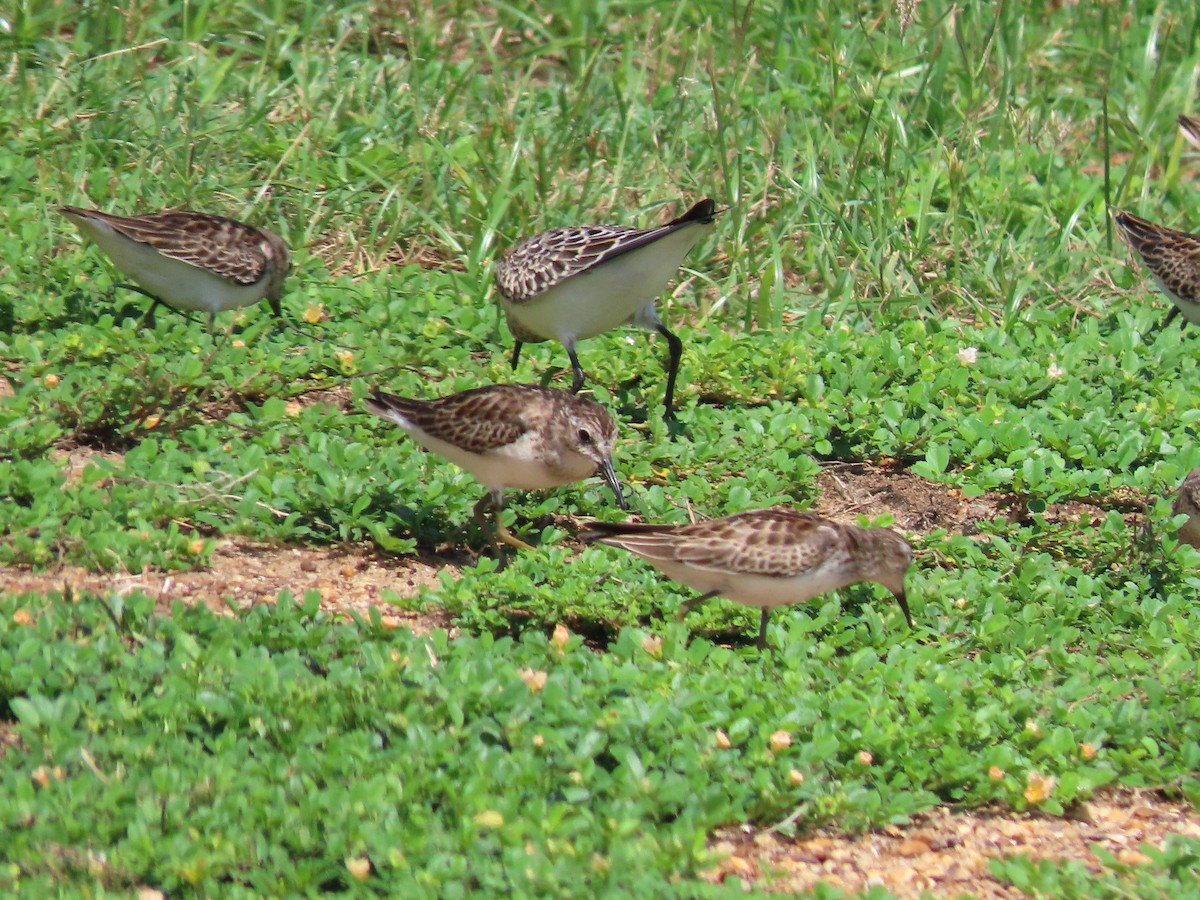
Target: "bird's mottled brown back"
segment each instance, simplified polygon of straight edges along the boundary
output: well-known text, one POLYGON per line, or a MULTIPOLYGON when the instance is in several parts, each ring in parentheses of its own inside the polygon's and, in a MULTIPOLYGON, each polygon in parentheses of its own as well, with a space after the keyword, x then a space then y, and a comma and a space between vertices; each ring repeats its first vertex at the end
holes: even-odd
MULTIPOLYGON (((543 232, 525 240, 514 247, 495 265, 494 280, 504 299, 511 304, 520 304, 533 299, 559 283, 628 252, 653 243, 679 229, 694 224, 710 224, 716 215, 715 204, 710 198, 697 203, 682 215, 660 226, 645 229, 616 225, 563 227, 543 232)), ((514 337, 525 342, 534 342, 515 332, 514 337)))
POLYGON ((1200 236, 1160 226, 1126 212, 1118 212, 1115 218, 1127 243, 1137 252, 1153 275, 1160 280, 1165 288, 1177 296, 1187 300, 1200 300, 1200 236))
POLYGON ((596 438, 611 447, 616 435, 616 423, 605 409, 593 401, 559 390, 530 385, 491 385, 432 400, 407 399, 376 391, 371 400, 380 407, 394 410, 430 436, 474 453, 483 453, 503 447, 518 440, 528 432, 544 428, 573 427, 566 412, 569 408, 593 421, 601 433, 596 438))
POLYGON ((541 233, 517 245, 496 264, 494 274, 495 282, 502 295, 511 303, 518 304, 531 300, 559 282, 601 263, 617 249, 660 229, 644 230, 621 226, 576 226, 556 229, 541 233))
POLYGON ((840 549, 837 525, 817 516, 783 507, 776 507, 687 526, 689 540, 678 548, 675 558, 687 563, 717 568, 741 574, 782 577, 791 577, 813 569, 840 549))
POLYGON ((841 545, 840 529, 847 527, 812 514, 780 506, 687 525, 642 525, 635 523, 593 523, 595 538, 653 559, 679 562, 742 574, 787 578, 807 572, 838 552, 841 545))
POLYGON ((388 408, 396 410, 426 434, 473 453, 483 453, 516 441, 533 426, 526 414, 527 404, 519 402, 521 396, 507 385, 494 385, 471 390, 432 400, 407 399, 381 393, 388 408))

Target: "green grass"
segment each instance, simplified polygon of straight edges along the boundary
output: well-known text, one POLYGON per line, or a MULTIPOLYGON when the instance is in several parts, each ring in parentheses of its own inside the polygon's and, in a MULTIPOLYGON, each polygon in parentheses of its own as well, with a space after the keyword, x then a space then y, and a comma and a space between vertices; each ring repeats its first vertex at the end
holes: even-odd
MULTIPOLYGON (((561 347, 531 345, 512 374, 509 338, 490 286, 490 261, 507 245, 540 229, 576 222, 656 222, 705 195, 727 208, 660 309, 685 340, 676 432, 660 423, 662 340, 620 331, 581 345, 590 386, 623 424, 616 462, 637 513, 658 522, 814 498, 822 461, 887 461, 969 496, 998 495, 1028 516, 985 523, 973 537, 935 530, 917 537, 913 635, 881 591, 861 587, 772 618, 773 658, 709 639, 752 626, 753 613, 719 601, 668 625, 686 592, 625 555, 568 541, 562 515, 620 516, 600 482, 511 498, 515 528, 541 545, 499 573, 487 558, 418 598, 450 610, 463 636, 449 643, 321 619, 310 601, 223 618, 199 609, 157 615, 146 598, 0 595, 0 728, 18 736, 0 776, 0 887, 29 895, 137 887, 260 894, 361 889, 404 895, 700 891, 707 835, 730 822, 855 829, 892 822, 939 803, 1025 806, 1030 772, 1056 780, 1038 808, 1058 815, 1104 784, 1146 785, 1197 801, 1197 554, 1175 544, 1165 492, 1199 461, 1194 334, 1156 328, 1167 310, 1111 233, 1106 203, 1193 231, 1197 166, 1174 131, 1175 115, 1196 109, 1200 11, 1166 4, 920 3, 906 30, 894 8, 863 4, 567 3, 554 5, 222 3, 136 5, 132 8, 29 2, 0 15, 0 171, 6 227, 0 235, 0 418, 0 564, 50 570, 63 561, 102 571, 200 568, 227 534, 304 545, 351 543, 398 555, 481 543, 469 517, 480 487, 359 410, 370 386, 426 397, 502 380, 567 384, 561 347), (140 331, 145 298, 111 289, 121 277, 53 211, 63 201, 125 212, 186 205, 274 227, 295 250, 283 329, 262 308, 222 317, 228 341, 172 313, 140 331), (1097 527, 1042 516, 1051 504, 1076 500, 1102 511, 1097 527), (561 621, 605 646, 559 651, 545 636, 561 621), (62 456, 74 449, 111 451, 68 480, 62 456), (547 672, 545 688, 531 691, 520 670, 547 672), (348 863, 372 862, 361 886, 348 863)), ((1195 883, 1194 847, 1176 844, 1140 873, 1107 866, 1089 894, 1177 892, 1195 883)), ((1030 895, 1067 889, 1055 872, 1013 862, 996 873, 1030 895)))

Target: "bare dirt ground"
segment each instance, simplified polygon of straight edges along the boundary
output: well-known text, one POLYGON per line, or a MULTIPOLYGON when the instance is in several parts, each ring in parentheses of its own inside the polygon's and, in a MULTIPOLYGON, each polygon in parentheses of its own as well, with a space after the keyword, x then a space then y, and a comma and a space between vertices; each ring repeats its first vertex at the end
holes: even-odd
POLYGON ((709 881, 725 882, 734 877, 757 889, 791 894, 810 891, 820 882, 858 893, 879 885, 901 898, 969 896, 983 898, 1025 897, 1022 893, 996 880, 989 871, 987 860, 1015 855, 1058 861, 1076 860, 1095 872, 1102 868, 1092 848, 1102 848, 1123 864, 1133 866, 1151 861, 1138 845, 1149 844, 1159 849, 1172 833, 1200 839, 1200 816, 1189 806, 1147 793, 1121 789, 1103 792, 1081 806, 1072 818, 1058 818, 994 808, 959 813, 943 806, 915 817, 912 823, 851 837, 825 831, 794 838, 783 837, 765 830, 721 829, 713 838, 709 848, 729 855, 704 875, 709 881))
MULTIPOLYGON (((1002 519, 1017 522, 1029 517, 1020 500, 1012 495, 987 494, 973 498, 965 497, 960 490, 925 480, 903 469, 857 463, 832 462, 824 464, 816 479, 821 493, 811 511, 826 516, 844 519, 860 514, 874 517, 889 513, 900 530, 921 534, 938 529, 970 535, 976 532, 979 523, 1002 519)), ((1048 522, 1071 523, 1086 526, 1100 524, 1107 509, 1076 501, 1049 505, 1043 516, 1048 522)), ((1140 506, 1139 498, 1123 498, 1122 510, 1133 510, 1140 506)))
MULTIPOLYGON (((726 857, 704 876, 716 882, 737 878, 759 890, 788 893, 807 891, 821 881, 853 892, 881 886, 905 899, 927 892, 936 897, 972 896, 990 898, 1024 896, 991 877, 986 860, 1018 853, 1056 860, 1079 860, 1092 869, 1100 868, 1092 846, 1102 847, 1127 865, 1148 862, 1138 844, 1160 846, 1170 833, 1200 837, 1200 816, 1191 808, 1149 792, 1139 793, 1121 789, 1100 793, 1070 818, 1056 818, 995 808, 962 812, 942 807, 916 817, 910 824, 855 836, 826 831, 790 838, 765 830, 725 828, 712 835, 709 847, 726 857)), ((365 613, 373 606, 382 609, 384 625, 422 633, 453 628, 447 615, 439 610, 412 612, 388 603, 389 597, 413 597, 444 574, 455 578, 466 560, 435 557, 395 558, 363 548, 281 546, 234 538, 223 541, 213 554, 210 567, 204 571, 97 574, 72 565, 45 572, 0 568, 0 591, 45 593, 64 590, 131 593, 139 590, 155 597, 164 613, 176 601, 205 604, 218 611, 271 602, 285 589, 299 598, 312 589, 320 592, 322 608, 332 614, 365 613)), ((829 463, 819 473, 820 496, 812 511, 835 517, 892 515, 899 529, 920 533, 938 529, 973 535, 979 523, 1002 517, 1017 520, 1025 514, 1010 498, 991 496, 972 498, 899 469, 852 463, 829 463)), ((1105 510, 1081 502, 1050 507, 1046 519, 1089 525, 1104 517, 1105 510)), ((0 726, 0 758, 12 740, 0 726)), ((81 470, 87 459, 69 459, 68 468, 81 470)), ((1127 509, 1136 510, 1139 498, 1131 498, 1127 509)))
POLYGON ((298 600, 310 591, 320 592, 322 611, 343 615, 353 612, 366 616, 371 607, 380 607, 386 627, 403 627, 423 635, 437 628, 448 628, 456 635, 446 614, 437 609, 419 612, 399 608, 387 600, 391 597, 402 599, 417 596, 421 587, 436 584, 442 571, 456 577, 459 565, 433 557, 394 559, 358 548, 283 546, 240 539, 223 540, 212 554, 210 569, 180 572, 149 571, 119 574, 91 572, 78 566, 63 566, 49 572, 34 573, 24 569, 0 568, 0 589, 17 593, 50 593, 70 588, 77 594, 81 592, 130 594, 138 591, 155 598, 159 609, 166 613, 174 602, 206 605, 219 613, 260 603, 273 603, 281 591, 290 591, 298 600))

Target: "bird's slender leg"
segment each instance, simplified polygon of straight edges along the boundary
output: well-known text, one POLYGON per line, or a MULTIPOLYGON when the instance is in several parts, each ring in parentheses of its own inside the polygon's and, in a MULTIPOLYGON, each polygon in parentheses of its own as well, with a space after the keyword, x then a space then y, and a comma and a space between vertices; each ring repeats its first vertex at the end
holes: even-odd
POLYGON ((761 610, 760 624, 757 641, 757 646, 759 650, 763 650, 767 649, 766 633, 770 610, 769 608, 765 607, 761 610))
MULTIPOLYGON (((1161 325, 1159 330, 1165 330, 1170 325, 1172 321, 1180 315, 1180 310, 1178 306, 1172 304, 1171 308, 1161 325)), ((1182 323, 1181 326, 1185 324, 1187 323, 1182 323)))
POLYGON ((711 591, 687 600, 681 604, 677 611, 675 618, 676 622, 682 622, 688 613, 697 606, 705 601, 719 595, 717 591, 711 591))
MULTIPOLYGON (((156 323, 155 311, 158 306, 168 306, 160 298, 141 287, 130 283, 119 283, 114 285, 114 289, 119 288, 131 290, 151 299, 152 303, 141 320, 140 327, 154 328, 156 323)), ((183 310, 174 310, 190 322, 192 320, 190 314, 183 310)))
POLYGON ((511 533, 504 524, 500 514, 502 507, 497 506, 495 523, 496 525, 496 537, 502 542, 517 549, 533 551, 533 546, 523 541, 511 533))
POLYGON ((665 338, 668 343, 669 353, 668 374, 665 398, 665 419, 674 419, 673 398, 679 366, 681 359, 683 347, 681 339, 665 327, 662 323, 658 322, 655 326, 655 330, 665 338))
POLYGON ((489 544, 498 553, 500 549, 495 540, 493 529, 489 515, 492 503, 492 494, 487 491, 473 507, 473 515, 482 530, 489 544))
POLYGON ((233 340, 233 335, 237 325, 237 317, 231 315, 228 328, 218 331, 215 327, 215 313, 209 313, 209 330, 210 338, 216 346, 223 346, 233 340), (216 341, 218 333, 221 334, 220 341, 216 341))
POLYGON ((131 290, 151 299, 152 303, 146 312, 141 322, 141 327, 155 328, 155 308, 163 302, 158 297, 137 285, 129 283, 119 283, 114 285, 114 289, 118 288, 131 290))
POLYGON ((489 546, 495 554, 501 570, 506 566, 507 556, 501 545, 497 542, 491 520, 490 515, 493 500, 492 495, 489 491, 483 495, 474 507, 474 517, 483 531, 489 546))
POLYGON ((564 342, 572 368, 574 376, 571 391, 573 393, 578 393, 585 383, 585 376, 578 358, 573 340, 564 342))
POLYGON ((517 368, 520 354, 523 344, 523 342, 519 340, 515 340, 511 360, 511 366, 514 371, 517 368))
POLYGON ((502 491, 491 491, 482 498, 474 507, 474 516, 488 536, 491 543, 499 555, 504 556, 500 543, 524 550, 534 550, 532 546, 513 535, 504 524, 501 514, 503 508, 502 491), (489 505, 494 513, 494 520, 487 515, 487 509, 489 505))

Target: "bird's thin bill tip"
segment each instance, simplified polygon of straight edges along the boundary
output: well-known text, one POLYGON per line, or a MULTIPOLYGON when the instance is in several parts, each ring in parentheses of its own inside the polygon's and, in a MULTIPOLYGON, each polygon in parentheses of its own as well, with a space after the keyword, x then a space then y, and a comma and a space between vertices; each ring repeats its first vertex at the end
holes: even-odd
POLYGON ((623 510, 628 510, 627 502, 624 497, 621 485, 610 460, 606 460, 601 466, 603 478, 612 491, 616 500, 618 507, 623 510))
POLYGON ((905 618, 907 626, 911 630, 915 630, 915 626, 908 603, 906 591, 900 590, 895 596, 905 618))

